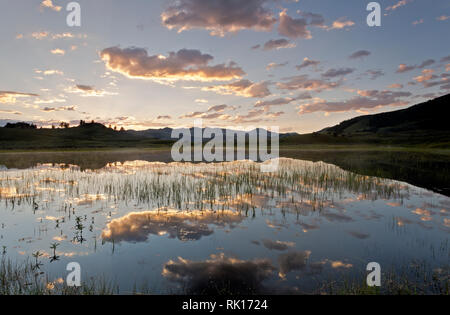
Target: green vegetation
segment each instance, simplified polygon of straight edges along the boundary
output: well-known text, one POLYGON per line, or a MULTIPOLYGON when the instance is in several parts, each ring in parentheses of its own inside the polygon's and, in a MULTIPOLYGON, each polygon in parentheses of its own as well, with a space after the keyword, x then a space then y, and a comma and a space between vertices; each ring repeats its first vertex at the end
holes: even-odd
POLYGON ((152 148, 166 146, 174 142, 173 141, 146 138, 123 131, 118 131, 97 123, 85 123, 79 126, 71 128, 67 127, 51 129, 42 128, 42 129, 18 127, 6 127, 0 128, 0 150, 42 150, 55 149, 106 148, 143 147, 152 148))
POLYGON ((118 292, 118 288, 103 279, 97 279, 91 278, 89 282, 82 283, 80 287, 68 287, 65 283, 65 279, 60 278, 51 280, 45 272, 36 267, 35 262, 26 261, 22 263, 13 263, 3 257, 0 261, 0 295, 110 295, 118 292))

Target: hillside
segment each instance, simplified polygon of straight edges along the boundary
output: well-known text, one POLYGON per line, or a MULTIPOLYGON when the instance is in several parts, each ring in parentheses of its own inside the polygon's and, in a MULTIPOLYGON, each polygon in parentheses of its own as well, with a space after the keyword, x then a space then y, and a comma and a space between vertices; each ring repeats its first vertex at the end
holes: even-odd
POLYGON ((83 148, 134 147, 150 147, 164 145, 169 141, 154 139, 149 139, 122 131, 116 131, 98 123, 89 123, 82 126, 68 128, 46 129, 36 129, 19 126, 14 128, 8 127, 0 128, 0 149, 26 149, 83 148))
POLYGON ((338 125, 324 129, 314 134, 302 135, 290 137, 282 141, 282 143, 289 144, 346 144, 359 143, 414 145, 429 145, 439 147, 450 147, 450 126, 445 110, 450 104, 450 94, 413 106, 406 109, 372 115, 360 116, 343 122, 338 125))

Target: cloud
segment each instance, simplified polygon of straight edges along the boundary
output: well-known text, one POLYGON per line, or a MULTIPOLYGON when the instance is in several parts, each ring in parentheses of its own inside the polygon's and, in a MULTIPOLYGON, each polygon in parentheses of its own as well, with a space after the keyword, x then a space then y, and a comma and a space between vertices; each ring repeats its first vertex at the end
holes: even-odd
POLYGON ((211 226, 233 228, 244 219, 239 213, 230 210, 226 210, 218 212, 208 211, 188 211, 169 210, 165 211, 156 211, 132 212, 107 224, 106 228, 102 233, 102 237, 104 241, 127 242, 142 242, 146 241, 150 235, 166 235, 171 238, 176 238, 183 241, 189 241, 198 240, 205 236, 215 233, 211 226))
POLYGON ((310 59, 306 57, 302 60, 304 61, 299 65, 296 66, 297 70, 302 70, 300 69, 306 68, 312 66, 316 67, 316 66, 320 64, 320 61, 310 59))
POLYGON ((321 28, 326 28, 325 24, 325 20, 323 16, 320 14, 309 12, 298 11, 298 14, 307 20, 307 23, 310 25, 321 28))
POLYGON ((64 106, 60 107, 45 107, 40 110, 46 112, 64 111, 76 111, 76 106, 64 106))
POLYGON ((267 51, 270 50, 277 50, 287 48, 292 48, 296 47, 295 43, 292 43, 291 41, 284 39, 279 39, 277 40, 270 40, 266 42, 263 46, 263 50, 267 51))
POLYGON ((308 21, 304 18, 295 19, 289 16, 286 10, 283 10, 279 15, 279 23, 278 30, 279 34, 293 39, 301 38, 306 39, 311 39, 312 37, 311 32, 307 29, 308 21))
POLYGON ((41 3, 41 7, 45 8, 49 8, 53 10, 58 12, 61 11, 62 8, 63 7, 54 5, 52 0, 43 0, 41 3))
POLYGON ((22 115, 22 113, 18 111, 10 110, 4 110, 0 109, 0 113, 8 114, 21 115, 22 115))
POLYGON ((225 254, 211 255, 209 259, 202 261, 192 261, 179 257, 177 261, 169 260, 163 267, 162 275, 172 281, 180 283, 185 287, 187 294, 197 294, 216 295, 225 292, 229 294, 245 295, 261 293, 267 291, 262 283, 271 276, 276 269, 269 259, 264 259, 242 260, 235 258, 225 256, 225 254))
POLYGON ((321 75, 326 78, 332 78, 344 76, 352 73, 356 70, 352 68, 339 68, 337 69, 334 68, 330 69, 321 75))
POLYGON ((423 24, 424 23, 424 19, 420 19, 415 21, 414 22, 413 20, 412 25, 416 25, 423 24))
POLYGON ((327 80, 315 79, 310 79, 308 75, 298 75, 300 76, 295 76, 284 78, 285 82, 281 82, 277 83, 277 88, 284 90, 303 90, 314 91, 319 92, 325 90, 330 90, 338 87, 342 84, 339 82, 332 82, 327 80))
POLYGON ((311 99, 312 97, 309 93, 305 92, 295 97, 291 97, 277 98, 272 100, 262 101, 261 100, 256 102, 254 106, 257 107, 262 107, 279 106, 286 105, 298 100, 302 100, 311 99))
POLYGON ((278 259, 279 267, 279 276, 284 279, 289 272, 297 270, 303 270, 307 265, 308 260, 311 254, 311 251, 299 251, 295 252, 292 252, 280 255, 278 259))
POLYGON ((274 63, 270 63, 266 66, 266 70, 269 71, 273 69, 285 66, 289 63, 288 62, 280 63, 276 63, 272 62, 274 63))
POLYGON ((231 106, 229 106, 225 104, 220 104, 222 105, 217 105, 209 107, 207 111, 200 112, 200 111, 193 112, 179 117, 180 119, 189 118, 193 118, 212 119, 220 118, 223 116, 227 116, 222 113, 227 109, 231 109, 234 110, 235 108, 231 106))
POLYGON ((371 56, 371 52, 366 50, 360 50, 353 53, 353 54, 349 56, 349 59, 358 59, 369 56, 370 54, 371 56))
POLYGON ((411 96, 411 92, 401 92, 370 90, 359 90, 357 96, 345 101, 335 102, 331 102, 319 99, 311 103, 305 104, 299 106, 299 115, 317 112, 323 112, 327 113, 334 112, 344 112, 375 108, 383 106, 402 106, 408 104, 402 98, 411 96))
POLYGON ((257 97, 262 98, 271 95, 267 82, 254 83, 248 80, 241 80, 228 84, 219 85, 206 87, 202 88, 202 90, 207 91, 212 91, 224 95, 230 95, 232 94, 245 97, 257 97))
POLYGON ((435 63, 435 60, 431 59, 430 59, 423 61, 419 66, 418 64, 417 68, 421 68, 421 69, 429 66, 435 63))
MULTIPOLYGON (((349 230, 347 233, 358 239, 366 239, 370 237, 370 235, 359 231, 349 230)), ((342 267, 346 266, 346 264, 342 264, 340 261, 340 264, 336 262, 332 263, 333 268, 342 267)))
MULTIPOLYGON (((270 112, 270 106, 266 106, 263 108, 252 109, 245 114, 231 115, 221 114, 223 115, 217 115, 217 117, 213 117, 225 122, 229 122, 237 124, 258 123, 265 121, 273 121, 273 118, 277 118, 284 114, 282 111, 278 112, 270 112)), ((203 118, 203 116, 200 117, 203 118)))
POLYGON ((57 48, 55 49, 54 49, 50 51, 52 54, 59 55, 65 55, 65 51, 62 49, 57 48))
POLYGON ((159 116, 155 119, 160 120, 168 120, 173 118, 169 115, 161 115, 163 116, 159 116))
POLYGON ((436 20, 441 21, 445 21, 449 19, 450 19, 450 16, 443 15, 438 17, 437 16, 436 20))
POLYGON ((385 75, 384 71, 380 70, 367 70, 365 73, 365 75, 368 75, 371 80, 373 80, 377 79, 377 78, 385 75))
POLYGON ((108 92, 103 90, 97 89, 94 86, 77 84, 77 85, 70 87, 66 89, 66 92, 70 93, 79 94, 83 97, 102 97, 106 95, 116 95, 116 93, 108 92))
POLYGON ((414 80, 420 83, 422 83, 434 79, 438 77, 434 75, 433 76, 434 70, 430 69, 425 69, 422 71, 422 75, 418 76, 415 77, 414 80))
POLYGON ((223 36, 227 33, 235 33, 242 30, 249 29, 257 31, 271 31, 276 21, 276 19, 271 11, 264 7, 268 0, 252 0, 240 1, 218 0, 210 0, 206 1, 200 0, 179 0, 169 7, 161 14, 162 24, 170 29, 175 29, 179 32, 194 29, 204 29, 210 31, 211 36, 223 36))
POLYGON ((264 246, 265 247, 270 250, 275 250, 282 251, 286 250, 295 245, 296 244, 292 242, 274 241, 266 239, 265 238, 262 242, 264 246))
POLYGON ((445 63, 446 62, 450 62, 450 54, 449 56, 443 57, 440 61, 440 62, 445 63))
POLYGON ((393 89, 399 89, 403 88, 403 85, 401 84, 396 83, 389 85, 388 88, 393 89))
POLYGON ((64 73, 62 71, 58 70, 54 70, 48 69, 50 70, 35 70, 35 73, 42 74, 46 76, 55 75, 64 75, 64 73))
POLYGON ((411 2, 413 1, 411 0, 401 0, 399 1, 395 4, 391 6, 386 7, 386 11, 393 11, 401 7, 406 5, 411 2))
POLYGON ((0 103, 4 103, 5 104, 9 103, 13 104, 16 103, 17 99, 20 98, 36 97, 40 95, 32 93, 26 93, 11 91, 0 91, 0 103))
POLYGON ((355 24, 354 22, 350 20, 345 17, 342 17, 337 20, 333 22, 332 26, 327 28, 327 30, 342 29, 356 25, 355 24))
POLYGON ((35 39, 40 40, 45 38, 49 36, 49 33, 45 31, 41 31, 39 32, 34 32, 30 35, 35 39))
POLYGON ((415 68, 416 70, 416 66, 408 66, 405 64, 401 64, 398 66, 398 70, 397 68, 396 73, 402 73, 414 70, 415 68))
POLYGON ((199 50, 182 49, 177 52, 170 52, 168 56, 157 55, 149 56, 145 49, 134 47, 122 49, 119 47, 110 47, 101 51, 100 55, 109 70, 120 73, 130 78, 153 80, 169 80, 173 81, 182 80, 213 81, 217 80, 226 81, 242 77, 246 73, 233 62, 211 66, 209 64, 214 58, 208 54, 202 54, 199 50))

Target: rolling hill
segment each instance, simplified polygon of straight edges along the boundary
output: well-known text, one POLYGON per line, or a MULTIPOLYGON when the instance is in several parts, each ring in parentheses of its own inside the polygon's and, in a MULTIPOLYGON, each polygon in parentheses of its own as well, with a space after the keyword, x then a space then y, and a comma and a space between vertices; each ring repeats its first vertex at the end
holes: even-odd
POLYGON ((335 126, 327 128, 313 134, 293 136, 282 140, 282 143, 289 144, 340 144, 363 143, 388 144, 411 145, 428 145, 444 147, 450 147, 450 124, 448 121, 448 117, 445 113, 450 104, 450 94, 405 109, 378 114, 361 116, 345 121, 335 126))

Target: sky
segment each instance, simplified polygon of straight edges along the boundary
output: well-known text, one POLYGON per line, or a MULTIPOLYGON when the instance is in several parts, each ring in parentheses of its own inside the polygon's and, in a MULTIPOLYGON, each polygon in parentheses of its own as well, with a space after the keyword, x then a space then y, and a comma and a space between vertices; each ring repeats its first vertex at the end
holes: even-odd
POLYGON ((78 0, 81 10, 81 26, 68 27, 66 7, 70 1, 56 0, 0 0, 0 125, 23 120, 46 128, 64 121, 74 126, 81 120, 101 122, 108 125, 137 130, 168 127, 191 127, 196 119, 202 119, 204 127, 231 127, 237 129, 278 126, 282 132, 310 133, 357 116, 401 109, 449 93, 450 87, 450 0, 391 0, 377 1, 381 6, 381 27, 367 26, 367 1, 357 0, 165 0, 78 0))

